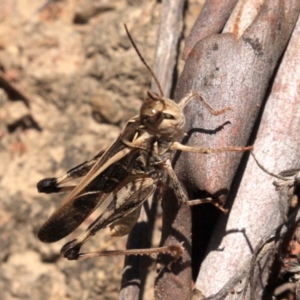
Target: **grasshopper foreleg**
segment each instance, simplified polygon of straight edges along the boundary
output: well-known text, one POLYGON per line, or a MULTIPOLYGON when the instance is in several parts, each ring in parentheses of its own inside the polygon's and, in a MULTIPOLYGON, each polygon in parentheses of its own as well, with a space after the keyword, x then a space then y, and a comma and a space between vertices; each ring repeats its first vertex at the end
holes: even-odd
POLYGON ((181 109, 183 109, 191 100, 196 98, 196 99, 200 101, 209 112, 213 115, 217 116, 222 114, 229 110, 232 110, 231 107, 226 107, 222 109, 218 110, 213 109, 205 99, 196 91, 190 91, 182 98, 178 104, 181 109))

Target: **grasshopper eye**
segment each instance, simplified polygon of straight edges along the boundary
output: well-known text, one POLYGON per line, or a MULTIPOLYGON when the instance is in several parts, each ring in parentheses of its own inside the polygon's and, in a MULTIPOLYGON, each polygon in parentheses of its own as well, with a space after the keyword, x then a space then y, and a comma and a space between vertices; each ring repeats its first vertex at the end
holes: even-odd
POLYGON ((157 113, 155 114, 147 115, 145 114, 142 118, 142 122, 145 123, 160 124, 162 121, 163 120, 162 115, 161 113, 157 113))
POLYGON ((163 113, 164 119, 173 120, 175 120, 175 117, 172 115, 167 113, 163 113))

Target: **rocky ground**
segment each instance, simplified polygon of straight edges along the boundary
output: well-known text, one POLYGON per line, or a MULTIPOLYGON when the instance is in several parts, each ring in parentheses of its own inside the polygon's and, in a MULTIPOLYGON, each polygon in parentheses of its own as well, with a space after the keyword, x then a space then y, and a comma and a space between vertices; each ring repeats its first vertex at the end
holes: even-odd
MULTIPOLYGON (((0 299, 10 300, 15 299, 117 299, 123 263, 123 257, 100 258, 83 261, 68 261, 59 257, 60 248, 91 222, 94 217, 90 217, 77 232, 59 242, 52 244, 42 244, 34 234, 62 200, 63 195, 43 195, 37 193, 36 184, 42 178, 61 174, 72 167, 92 157, 116 138, 122 125, 132 116, 138 112, 144 92, 150 85, 150 77, 134 52, 122 24, 127 23, 129 29, 149 65, 153 62, 161 8, 161 1, 107 0, 80 1, 76 0, 53 1, 44 8, 45 0, 0 0, 0 216, 0 299)), ((111 239, 104 230, 89 242, 83 250, 88 251, 99 249, 123 249, 127 238, 111 239)), ((200 1, 189 1, 186 21, 188 27, 192 24, 200 9, 200 1)), ((151 299, 151 281, 145 299, 151 299)))

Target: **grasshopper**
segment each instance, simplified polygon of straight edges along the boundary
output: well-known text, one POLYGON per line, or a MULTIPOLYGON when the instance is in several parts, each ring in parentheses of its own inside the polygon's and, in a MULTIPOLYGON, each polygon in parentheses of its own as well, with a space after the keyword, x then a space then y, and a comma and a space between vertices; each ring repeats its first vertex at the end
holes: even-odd
MULTIPOLYGON (((171 164, 171 156, 173 151, 184 151, 208 154, 226 151, 237 151, 241 152, 252 149, 252 147, 233 147, 213 149, 186 146, 176 141, 184 136, 185 117, 182 109, 193 99, 199 100, 214 115, 220 115, 231 108, 226 108, 219 110, 215 110, 195 91, 189 92, 178 104, 164 96, 158 80, 153 72, 141 55, 125 25, 126 32, 139 57, 154 79, 161 94, 148 91, 138 115, 129 120, 117 139, 105 150, 99 152, 94 158, 75 167, 59 177, 42 179, 37 185, 38 191, 43 193, 70 192, 60 206, 50 217, 36 234, 40 240, 48 243, 58 241, 72 232, 98 207, 104 203, 109 202, 101 215, 77 238, 62 247, 61 255, 71 260, 104 255, 119 255, 163 253, 169 253, 178 258, 184 249, 181 244, 161 248, 80 253, 81 246, 92 236, 102 229, 109 227, 111 231, 111 235, 120 236, 128 234, 138 219, 142 203, 152 195, 157 187, 163 187, 168 177, 179 202, 191 205, 202 203, 211 202, 217 206, 219 205, 212 198, 189 200, 183 191, 171 164), (65 183, 78 177, 83 177, 77 186, 64 186, 65 183)), ((221 206, 221 210, 225 211, 221 206)))

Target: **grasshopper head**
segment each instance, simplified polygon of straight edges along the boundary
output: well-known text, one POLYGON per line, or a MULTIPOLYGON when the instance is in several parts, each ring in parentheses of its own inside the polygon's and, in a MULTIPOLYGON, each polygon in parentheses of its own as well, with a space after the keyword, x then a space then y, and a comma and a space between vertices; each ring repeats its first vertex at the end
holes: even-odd
POLYGON ((158 135, 171 138, 176 137, 182 135, 185 123, 185 117, 182 111, 178 105, 173 101, 164 97, 162 97, 155 93, 147 91, 147 95, 144 100, 144 102, 140 110, 140 116, 142 124, 146 127, 148 131, 152 134, 158 135))

